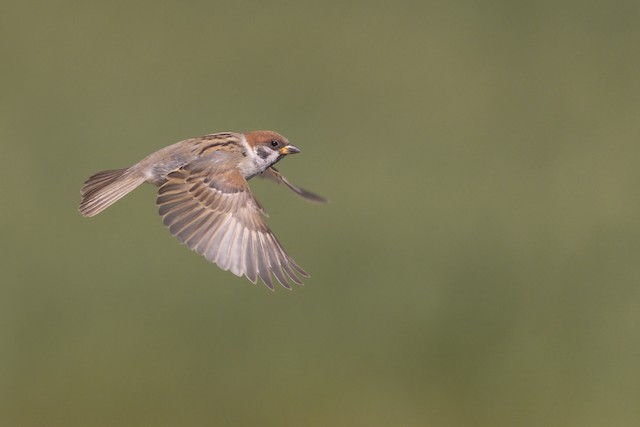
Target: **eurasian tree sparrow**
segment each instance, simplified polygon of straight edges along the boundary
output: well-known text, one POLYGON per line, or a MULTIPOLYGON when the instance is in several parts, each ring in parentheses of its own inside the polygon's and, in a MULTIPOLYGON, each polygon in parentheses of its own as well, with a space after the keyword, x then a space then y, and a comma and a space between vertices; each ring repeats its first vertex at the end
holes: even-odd
POLYGON ((272 131, 254 131, 242 134, 230 132, 211 134, 178 142, 155 152, 129 168, 98 172, 87 180, 81 190, 80 213, 88 218, 96 215, 145 182, 159 186, 156 202, 163 222, 178 240, 224 270, 229 270, 237 276, 246 276, 253 284, 260 278, 270 289, 274 289, 272 274, 283 287, 291 289, 290 283, 303 284, 299 276, 310 277, 284 250, 265 222, 266 212, 251 192, 247 181, 257 175, 273 180, 286 186, 300 196, 310 201, 325 203, 326 199, 293 185, 272 166, 284 156, 301 152, 281 135, 272 131))

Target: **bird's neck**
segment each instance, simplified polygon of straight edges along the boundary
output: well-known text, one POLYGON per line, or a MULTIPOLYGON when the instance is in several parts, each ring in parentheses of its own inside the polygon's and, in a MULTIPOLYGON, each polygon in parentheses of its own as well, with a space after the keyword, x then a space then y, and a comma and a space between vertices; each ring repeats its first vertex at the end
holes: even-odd
POLYGON ((243 150, 243 156, 238 166, 241 173, 247 180, 263 172, 275 162, 273 156, 266 156, 260 152, 260 147, 256 148, 250 146, 243 137, 241 142, 243 150))

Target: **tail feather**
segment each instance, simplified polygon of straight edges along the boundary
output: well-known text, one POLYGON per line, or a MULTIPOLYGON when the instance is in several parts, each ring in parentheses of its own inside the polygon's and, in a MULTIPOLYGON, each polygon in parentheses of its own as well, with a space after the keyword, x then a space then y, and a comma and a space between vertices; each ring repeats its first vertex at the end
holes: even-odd
POLYGON ((78 210, 84 216, 91 217, 96 215, 123 197, 144 182, 144 177, 136 177, 127 173, 128 169, 115 169, 96 173, 87 180, 81 190, 81 202, 78 210))

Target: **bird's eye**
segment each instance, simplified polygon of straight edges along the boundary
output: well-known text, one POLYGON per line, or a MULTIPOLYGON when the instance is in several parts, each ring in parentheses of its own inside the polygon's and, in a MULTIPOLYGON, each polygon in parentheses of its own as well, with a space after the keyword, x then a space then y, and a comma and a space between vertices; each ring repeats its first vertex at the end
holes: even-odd
POLYGON ((280 143, 276 140, 272 140, 270 143, 272 147, 277 147, 279 144, 280 143))

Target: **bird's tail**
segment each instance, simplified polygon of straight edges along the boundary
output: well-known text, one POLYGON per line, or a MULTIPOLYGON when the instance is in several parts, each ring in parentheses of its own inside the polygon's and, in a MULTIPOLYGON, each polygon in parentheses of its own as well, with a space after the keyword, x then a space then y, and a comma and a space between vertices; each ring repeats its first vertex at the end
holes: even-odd
POLYGON ((145 181, 144 177, 128 173, 130 169, 122 169, 110 170, 99 172, 91 176, 84 184, 81 190, 81 202, 78 209, 81 214, 86 217, 91 217, 96 215, 117 201, 136 188, 145 181))

